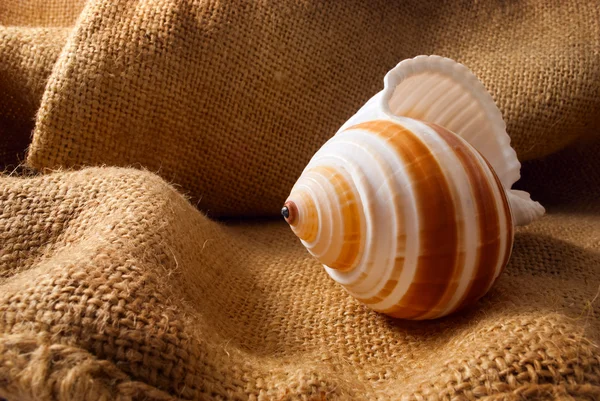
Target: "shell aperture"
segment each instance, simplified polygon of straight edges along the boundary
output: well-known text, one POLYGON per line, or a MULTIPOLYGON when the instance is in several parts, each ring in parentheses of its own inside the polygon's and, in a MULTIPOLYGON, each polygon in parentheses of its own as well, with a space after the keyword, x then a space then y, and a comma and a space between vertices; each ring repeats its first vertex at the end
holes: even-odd
MULTIPOLYGON (((435 96, 405 102, 418 104, 419 112, 426 121, 390 113, 391 104, 403 103, 389 95, 398 92, 399 80, 387 74, 385 89, 370 101, 316 152, 290 192, 286 205, 293 208, 293 221, 286 219, 307 250, 323 265, 327 273, 357 299, 378 312, 405 319, 430 319, 444 316, 473 303, 487 293, 507 263, 511 253, 515 223, 525 223, 542 215, 544 209, 526 196, 518 195, 519 203, 510 201, 515 196, 505 184, 518 177, 518 161, 506 138, 482 140, 481 136, 497 136, 499 132, 475 133, 476 143, 483 143, 504 177, 505 183, 482 153, 465 137, 438 124, 440 113, 457 128, 470 133, 479 118, 482 128, 498 125, 497 121, 488 121, 477 102, 489 107, 491 98, 477 93, 469 109, 478 115, 472 119, 460 108, 458 117, 449 116, 447 109, 453 103, 443 98, 446 108, 439 105, 435 96), (507 159, 508 168, 502 168, 502 159, 507 159), (515 205, 525 211, 515 214, 515 205), (427 102, 437 113, 428 112, 427 102), (513 221, 517 214, 523 221, 513 221), (466 121, 465 128, 457 120, 466 121)), ((444 83, 467 78, 444 75, 439 63, 455 72, 458 64, 447 58, 419 56, 419 63, 433 64, 434 78, 427 78, 428 68, 411 68, 421 74, 424 82, 440 79, 444 83)), ((461 100, 473 94, 473 75, 463 67, 458 69, 464 75, 466 71, 471 88, 445 88, 461 100)), ((418 92, 418 75, 410 75, 399 63, 396 73, 412 78, 413 91, 418 92)))

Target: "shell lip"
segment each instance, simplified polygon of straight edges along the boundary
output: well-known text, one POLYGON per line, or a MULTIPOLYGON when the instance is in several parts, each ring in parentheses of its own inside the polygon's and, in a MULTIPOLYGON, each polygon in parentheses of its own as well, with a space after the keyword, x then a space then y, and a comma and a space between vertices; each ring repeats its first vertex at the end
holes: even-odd
POLYGON ((456 66, 457 65, 469 72, 469 75, 475 75, 463 65, 449 58, 436 55, 419 55, 413 58, 402 60, 384 76, 384 84, 383 95, 379 101, 381 109, 389 116, 394 117, 399 117, 392 113, 389 107, 389 103, 396 87, 403 81, 415 73, 418 73, 420 64, 429 62, 446 63, 456 66))
POLYGON ((462 64, 455 61, 449 58, 436 55, 419 55, 413 58, 407 59, 401 61, 384 76, 384 87, 382 95, 378 101, 380 109, 389 118, 393 119, 404 116, 393 114, 389 106, 389 103, 394 93, 394 89, 404 80, 416 73, 418 73, 424 64, 431 66, 432 62, 441 71, 445 71, 450 75, 455 77, 460 76, 464 79, 468 80, 475 86, 475 92, 482 107, 490 120, 493 122, 494 130, 504 133, 505 148, 507 152, 513 154, 518 166, 516 173, 510 180, 510 185, 504 185, 506 189, 510 189, 514 183, 521 178, 520 170, 521 165, 511 144, 511 138, 506 132, 506 124, 500 111, 492 97, 483 84, 472 71, 462 64))
POLYGON ((443 57, 434 55, 430 56, 425 55, 421 55, 410 59, 403 60, 388 72, 384 77, 384 85, 383 96, 379 99, 381 110, 387 115, 391 117, 399 117, 392 113, 389 107, 389 102, 394 92, 394 88, 414 72, 413 63, 431 58, 438 59, 443 59, 443 57))

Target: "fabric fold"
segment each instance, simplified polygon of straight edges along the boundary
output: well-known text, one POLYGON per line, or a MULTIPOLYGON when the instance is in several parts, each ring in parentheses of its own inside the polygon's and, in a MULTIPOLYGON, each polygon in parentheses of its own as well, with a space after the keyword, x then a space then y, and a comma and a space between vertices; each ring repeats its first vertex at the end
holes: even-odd
POLYGON ((600 119, 600 9, 592 2, 580 1, 561 4, 489 2, 485 4, 425 2, 398 5, 387 1, 303 2, 148 1, 8 0, 0 4, 0 273, 0 398, 12 400, 285 400, 362 399, 443 400, 600 399, 600 322, 596 311, 600 298, 600 119), (419 322, 396 320, 377 314, 349 296, 304 249, 283 221, 249 218, 278 214, 282 202, 311 155, 369 98, 382 88, 384 74, 400 60, 420 54, 440 54, 466 64, 484 83, 503 113, 513 145, 524 165, 518 185, 547 208, 547 216, 517 231, 511 260, 492 290, 472 308, 440 320, 419 322))
POLYGON ((0 26, 0 170, 12 168, 25 161, 25 152, 31 141, 37 111, 40 105, 47 80, 70 31, 70 28, 56 27, 24 27, 0 26))
POLYGON ((0 259, 0 344, 7 352, 0 352, 0 396, 10 399, 24 396, 50 400, 52 386, 59 385, 65 400, 104 399, 110 394, 129 399, 163 399, 164 394, 182 399, 252 399, 461 398, 488 397, 496 399, 543 395, 569 396, 579 399, 600 396, 598 336, 599 323, 593 311, 599 289, 600 257, 594 240, 600 233, 597 207, 580 215, 558 211, 518 232, 511 262, 493 289, 479 304, 463 313, 431 322, 409 322, 387 318, 358 303, 330 278, 297 241, 284 222, 219 223, 208 219, 166 182, 150 172, 117 168, 91 168, 73 172, 59 172, 31 178, 0 177, 0 232, 3 238, 0 259), (31 386, 36 377, 44 383, 31 386), (84 363, 78 371, 74 361, 84 363))
POLYGON ((229 2, 165 0, 154 2, 93 0, 83 10, 49 80, 39 111, 27 162, 36 169, 106 165, 143 167, 178 185, 210 216, 276 216, 284 198, 312 154, 369 98, 382 88, 384 74, 403 59, 421 54, 439 54, 466 64, 484 82, 505 116, 513 144, 521 160, 541 157, 556 151, 597 128, 600 93, 599 77, 600 15, 597 5, 586 1, 551 6, 536 2, 512 6, 490 3, 476 7, 428 2, 399 7, 387 1, 334 3, 256 2, 241 5, 229 2))

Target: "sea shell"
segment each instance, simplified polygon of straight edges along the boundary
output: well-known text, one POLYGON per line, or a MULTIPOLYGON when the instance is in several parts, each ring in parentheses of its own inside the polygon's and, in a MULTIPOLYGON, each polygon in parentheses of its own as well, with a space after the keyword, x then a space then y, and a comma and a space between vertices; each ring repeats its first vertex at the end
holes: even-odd
POLYGON ((514 238, 514 226, 526 224, 544 214, 544 207, 530 199, 529 194, 510 189, 520 176, 520 164, 510 142, 501 113, 481 82, 464 66, 452 60, 436 56, 420 56, 400 63, 385 76, 384 89, 365 104, 312 158, 293 187, 281 213, 308 251, 323 265, 327 273, 357 299, 376 311, 395 317, 409 319, 433 319, 452 313, 476 301, 487 293, 509 260, 514 238))

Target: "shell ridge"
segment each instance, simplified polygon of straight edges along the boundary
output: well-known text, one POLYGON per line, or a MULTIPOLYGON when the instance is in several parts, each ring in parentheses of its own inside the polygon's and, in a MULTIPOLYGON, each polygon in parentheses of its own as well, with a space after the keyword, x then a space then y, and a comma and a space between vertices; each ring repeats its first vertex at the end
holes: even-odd
POLYGON ((464 170, 469 173, 469 182, 471 189, 476 192, 470 197, 475 200, 476 212, 478 224, 478 246, 470 248, 477 250, 477 258, 474 270, 470 272, 468 287, 460 297, 456 296, 449 304, 446 313, 450 313, 466 304, 473 302, 485 293, 494 282, 502 265, 504 257, 503 253, 505 249, 505 233, 507 229, 504 225, 506 211, 502 203, 503 189, 502 184, 493 177, 493 171, 491 167, 479 153, 460 137, 431 123, 432 128, 447 142, 453 144, 454 152, 460 156, 460 162, 464 170))
MULTIPOLYGON (((323 207, 322 202, 318 202, 318 196, 310 185, 306 185, 307 191, 314 201, 317 214, 317 219, 319 222, 318 229, 316 233, 316 236, 312 242, 311 240, 311 245, 308 249, 313 256, 317 258, 321 255, 321 251, 315 251, 315 247, 322 242, 321 239, 323 235, 323 228, 328 226, 327 232, 331 232, 330 224, 323 224, 329 222, 329 219, 325 221, 324 216, 328 216, 331 214, 323 212, 323 207)), ((315 185, 320 185, 313 177, 307 176, 306 179, 311 181, 315 183, 315 185)))
POLYGON ((346 168, 346 170, 355 183, 354 187, 358 194, 357 198, 361 203, 363 210, 368 210, 368 213, 363 213, 365 232, 364 244, 365 251, 358 262, 360 268, 342 271, 326 266, 326 270, 333 279, 346 286, 350 285, 368 272, 364 270, 369 267, 367 262, 372 255, 373 243, 373 221, 374 217, 372 214, 373 207, 370 203, 375 199, 373 188, 369 184, 368 180, 360 170, 360 166, 354 161, 348 158, 335 153, 330 153, 330 148, 344 146, 358 147, 358 145, 352 141, 347 140, 342 136, 337 136, 336 141, 323 148, 315 157, 315 163, 325 163, 335 159, 339 160, 346 168))
MULTIPOLYGON (((419 186, 413 188, 415 201, 421 203, 426 201, 432 202, 429 209, 417 208, 417 233, 415 237, 419 238, 417 249, 425 247, 433 247, 435 254, 447 248, 448 254, 442 255, 452 258, 456 258, 457 238, 451 229, 443 232, 445 240, 441 241, 428 237, 436 231, 431 231, 432 227, 443 221, 454 227, 455 212, 452 202, 447 201, 450 196, 446 181, 442 180, 443 175, 441 166, 438 161, 431 157, 431 153, 426 143, 413 130, 412 124, 403 125, 387 121, 384 126, 378 127, 377 134, 381 135, 387 131, 392 131, 394 149, 404 161, 412 161, 406 165, 411 169, 407 171, 413 180, 419 177, 424 169, 437 172, 430 179, 420 182, 419 186), (431 191, 441 190, 438 197, 431 197, 431 191), (417 155, 422 156, 422 160, 418 164, 415 160, 417 155), (449 252, 452 247, 454 252, 449 252)), ((424 279, 435 270, 439 255, 432 257, 418 253, 413 268, 413 280, 406 280, 407 271, 401 275, 400 284, 395 287, 390 296, 374 307, 392 315, 408 318, 414 318, 420 315, 438 302, 442 295, 437 287, 433 288, 423 287, 424 279), (408 288, 397 302, 395 301, 407 285, 408 288)), ((438 280, 449 275, 448 271, 444 270, 432 275, 438 280)))
MULTIPOLYGON (((385 165, 377 162, 377 159, 373 158, 377 154, 372 147, 373 145, 364 141, 367 138, 371 139, 371 135, 365 135, 361 129, 351 127, 347 130, 345 135, 340 135, 338 143, 359 148, 363 151, 365 156, 370 158, 367 166, 371 165, 376 167, 383 180, 377 188, 372 187, 372 196, 368 196, 370 202, 381 198, 379 192, 389 185, 386 175, 387 169, 385 165)), ((367 291, 378 285, 386 274, 378 276, 372 275, 370 282, 363 279, 354 281, 347 284, 349 291, 353 296, 360 297, 367 291), (379 279, 374 282, 373 279, 379 279)), ((381 270, 385 270, 393 259, 390 252, 390 257, 384 262, 381 270)), ((388 234, 383 238, 378 238, 377 241, 382 241, 390 239, 388 234)), ((381 213, 382 208, 375 205, 375 208, 381 213)), ((335 279, 344 272, 335 273, 335 279)), ((388 220, 384 218, 385 224, 390 224, 388 220)), ((392 192, 388 187, 387 192, 392 192)), ((374 231, 372 235, 377 235, 374 231)), ((362 161, 366 163, 367 159, 362 161)), ((377 267, 371 266, 371 269, 377 267)))
POLYGON ((350 224, 346 221, 347 214, 357 214, 353 212, 352 198, 347 197, 347 189, 348 183, 344 177, 342 169, 321 164, 308 171, 317 174, 315 181, 327 196, 331 212, 330 218, 331 236, 332 239, 338 239, 338 241, 329 241, 329 247, 323 249, 323 251, 318 257, 325 259, 325 255, 327 255, 326 264, 337 269, 344 270, 349 269, 348 262, 343 259, 350 256, 353 263, 360 248, 357 249, 347 242, 346 235, 348 230, 352 230, 352 216, 350 216, 350 224), (345 202, 352 202, 348 204, 345 202))
MULTIPOLYGON (((505 188, 509 189, 520 177, 520 165, 515 151, 510 145, 510 137, 506 132, 506 125, 499 110, 492 97, 478 78, 465 66, 450 59, 438 56, 418 56, 412 59, 402 61, 385 76, 383 95, 380 99, 380 106, 385 114, 392 116, 399 116, 412 117, 411 112, 413 105, 406 105, 407 111, 401 107, 396 110, 391 110, 392 96, 400 96, 397 90, 404 80, 419 74, 424 75, 439 75, 454 80, 455 84, 463 88, 463 93, 469 94, 469 101, 476 105, 479 110, 484 113, 484 117, 477 120, 482 127, 487 127, 484 131, 486 138, 474 138, 465 134, 461 126, 441 125, 461 136, 485 156, 492 164, 494 169, 499 176, 505 188)), ((438 123, 438 116, 430 115, 426 122, 438 123)), ((422 88, 425 94, 431 88, 422 88)), ((458 101, 461 96, 456 96, 458 101)))
POLYGON ((369 100, 314 154, 294 186, 281 212, 308 251, 319 260, 332 279, 341 284, 347 293, 376 311, 404 319, 433 319, 452 313, 475 302, 489 291, 511 257, 515 225, 526 224, 544 214, 544 208, 525 192, 510 189, 520 177, 521 165, 513 148, 500 110, 482 82, 466 66, 444 57, 422 55, 399 63, 385 75, 383 89, 369 100))
MULTIPOLYGON (((458 243, 457 252, 459 256, 455 262, 453 279, 457 281, 456 283, 449 283, 440 301, 427 313, 419 317, 423 319, 430 319, 449 313, 465 294, 470 290, 470 278, 476 270, 480 254, 479 250, 469 245, 475 243, 482 235, 480 227, 477 223, 477 214, 471 209, 478 206, 477 202, 470 202, 474 197, 474 189, 471 176, 459 154, 450 141, 446 140, 435 125, 424 123, 430 134, 432 142, 436 142, 440 156, 439 163, 449 167, 447 172, 447 180, 451 188, 452 198, 455 205, 455 212, 457 217, 456 228, 458 235, 458 243)), ((455 137, 451 132, 447 131, 448 135, 455 137)))
POLYGON ((514 224, 520 226, 526 225, 545 214, 545 208, 540 203, 532 200, 529 193, 524 191, 511 189, 511 190, 506 191, 509 203, 513 212, 513 216, 514 224))
POLYGON ((389 258, 388 263, 386 263, 379 281, 371 288, 366 291, 356 292, 350 292, 364 303, 371 304, 378 302, 382 296, 385 296, 386 287, 399 278, 394 276, 399 274, 404 268, 405 261, 403 256, 400 259, 398 253, 404 254, 406 246, 403 240, 401 244, 399 239, 406 238, 404 219, 399 204, 395 200, 395 195, 398 196, 398 189, 399 185, 397 172, 393 167, 398 165, 395 153, 388 149, 388 139, 379 138, 371 132, 367 130, 361 130, 361 126, 354 129, 359 132, 371 141, 369 144, 373 151, 377 151, 381 155, 382 163, 385 167, 385 180, 376 192, 376 196, 383 198, 384 193, 387 195, 386 200, 394 204, 389 209, 392 215, 388 220, 393 221, 392 228, 392 234, 388 236, 392 240, 388 250, 389 258))

